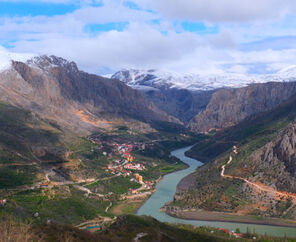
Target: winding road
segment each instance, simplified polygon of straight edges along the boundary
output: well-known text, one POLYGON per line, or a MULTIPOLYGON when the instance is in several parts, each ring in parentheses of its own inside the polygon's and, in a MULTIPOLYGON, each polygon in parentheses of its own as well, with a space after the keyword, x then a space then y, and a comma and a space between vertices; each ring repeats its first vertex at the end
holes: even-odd
MULTIPOLYGON (((220 175, 224 178, 234 179, 238 179, 243 181, 249 185, 261 191, 266 192, 273 195, 274 196, 278 196, 288 198, 292 198, 293 203, 296 204, 296 195, 291 193, 284 192, 278 191, 272 188, 265 185, 252 182, 242 177, 229 175, 225 175, 225 170, 227 165, 228 165, 232 162, 233 158, 231 154, 227 163, 221 167, 222 169, 220 175)), ((235 154, 239 153, 236 150, 235 154)))

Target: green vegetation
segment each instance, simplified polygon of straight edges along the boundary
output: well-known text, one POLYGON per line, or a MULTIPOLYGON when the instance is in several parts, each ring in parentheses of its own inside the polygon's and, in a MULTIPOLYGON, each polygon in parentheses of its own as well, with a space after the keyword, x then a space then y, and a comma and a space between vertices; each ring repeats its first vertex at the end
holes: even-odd
MULTIPOLYGON (((105 141, 104 145, 93 144, 88 137, 79 137, 74 133, 61 127, 52 121, 46 120, 31 112, 0 102, 0 199, 7 198, 7 205, 0 207, 0 214, 12 214, 22 219, 42 223, 49 218, 59 223, 69 223, 74 224, 93 218, 98 215, 113 216, 104 212, 110 203, 109 198, 115 204, 121 195, 126 193, 131 189, 136 189, 140 187, 139 183, 130 180, 134 176, 126 177, 114 177, 110 179, 104 179, 115 175, 105 172, 105 167, 111 162, 122 158, 110 144, 114 142, 121 144, 138 142, 148 144, 144 151, 133 150, 132 154, 137 162, 142 162, 147 169, 139 172, 145 180, 153 181, 166 174, 187 167, 177 159, 170 156, 170 151, 193 143, 205 137, 201 136, 196 137, 181 126, 160 122, 154 124, 153 129, 146 124, 135 122, 119 125, 110 131, 98 130, 99 141, 105 141), (85 198, 85 192, 79 191, 70 185, 54 185, 54 182, 67 181, 78 181, 91 178, 99 180, 86 187, 94 192, 107 195, 104 199, 94 195, 85 198), (46 181, 46 172, 52 184, 41 191, 38 184, 46 181), (36 212, 40 213, 37 219, 32 215, 36 212), (26 191, 25 185, 34 189, 26 191), (23 185, 22 191, 14 189, 23 185)), ((132 212, 135 206, 123 208, 123 212, 132 212)))
POLYGON ((90 188, 95 191, 97 190, 99 193, 103 193, 103 194, 111 192, 115 194, 122 194, 127 193, 129 189, 136 189, 142 186, 139 183, 133 182, 130 181, 130 178, 126 177, 127 178, 123 177, 119 176, 120 177, 115 177, 111 179, 107 180, 100 181, 91 185, 87 186, 86 187, 90 188))
POLYGON ((169 173, 170 173, 174 172, 178 170, 185 169, 186 167, 183 163, 171 164, 167 164, 167 163, 163 161, 156 164, 158 165, 155 166, 150 166, 147 170, 141 171, 139 171, 139 174, 142 175, 145 180, 154 180, 160 178, 160 176, 163 176, 169 173))
POLYGON ((296 240, 292 238, 279 238, 268 236, 262 236, 250 231, 241 238, 236 238, 214 228, 206 227, 195 227, 190 225, 170 224, 162 223, 150 217, 142 216, 127 215, 118 217, 115 223, 114 223, 104 230, 98 233, 90 234, 83 231, 79 231, 67 226, 63 226, 59 227, 55 225, 43 225, 34 229, 38 233, 45 235, 45 238, 50 238, 54 241, 58 240, 59 236, 65 236, 65 234, 69 234, 75 237, 75 241, 120 241, 118 242, 133 241, 139 234, 143 235, 141 241, 204 241, 209 241, 213 242, 218 241, 253 241, 253 237, 256 237, 256 241, 265 242, 287 241, 292 242, 296 240))
POLYGON ((134 214, 137 209, 139 208, 142 203, 143 202, 139 201, 135 200, 137 201, 126 201, 119 203, 114 204, 114 205, 111 212, 115 215, 130 214, 134 214))
POLYGON ((36 173, 37 171, 35 167, 29 166, 9 166, 5 167, 0 167, 0 189, 4 189, 13 188, 18 187, 16 186, 28 185, 32 184, 36 179, 36 173))
POLYGON ((37 223, 43 222, 49 219, 56 222, 66 224, 77 224, 83 221, 92 219, 99 215, 105 215, 105 209, 110 203, 97 198, 86 198, 81 192, 74 189, 74 188, 61 187, 50 191, 37 190, 21 192, 8 197, 8 204, 4 207, 0 207, 0 214, 4 214, 6 213, 13 214, 17 217, 37 223), (39 215, 35 219, 34 215, 37 211, 39 215))

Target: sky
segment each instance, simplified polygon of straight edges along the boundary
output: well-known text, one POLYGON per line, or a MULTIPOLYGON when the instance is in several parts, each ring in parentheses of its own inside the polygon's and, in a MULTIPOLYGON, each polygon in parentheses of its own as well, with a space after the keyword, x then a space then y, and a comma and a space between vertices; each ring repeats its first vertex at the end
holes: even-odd
POLYGON ((27 55, 31 53, 35 55, 56 55, 76 62, 81 69, 92 73, 103 74, 113 73, 121 69, 154 69, 169 70, 182 73, 217 74, 233 73, 252 74, 274 73, 288 66, 296 64, 296 0, 160 0, 0 0, 0 54, 14 53, 27 55))

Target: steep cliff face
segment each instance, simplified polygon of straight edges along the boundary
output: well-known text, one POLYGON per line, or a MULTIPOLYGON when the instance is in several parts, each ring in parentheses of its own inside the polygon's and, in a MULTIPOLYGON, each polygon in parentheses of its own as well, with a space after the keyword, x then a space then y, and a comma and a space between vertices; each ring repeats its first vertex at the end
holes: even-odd
POLYGON ((254 176, 253 180, 258 181, 262 180, 265 184, 273 186, 277 188, 278 190, 296 193, 296 151, 295 147, 296 143, 296 122, 294 121, 283 131, 279 134, 275 141, 271 142, 267 144, 263 147, 252 154, 249 160, 249 165, 254 176))
POLYGON ((195 131, 204 132, 213 128, 216 129, 220 129, 233 126, 250 115, 266 111, 275 107, 296 93, 296 85, 295 81, 290 83, 276 83, 254 84, 247 87, 235 89, 222 89, 214 93, 209 104, 207 105, 206 109, 201 112, 190 121, 189 128, 195 131))
POLYGON ((204 110, 209 102, 214 91, 193 91, 182 89, 171 88, 169 89, 154 89, 145 91, 143 90, 144 93, 149 100, 154 103, 157 108, 176 118, 180 120, 185 124, 188 124, 191 119, 197 115, 200 111, 204 110))
MULTIPOLYGON (((197 115, 201 111, 205 109, 216 89, 214 88, 196 89, 186 88, 186 86, 176 85, 177 83, 188 82, 188 77, 180 76, 176 79, 172 76, 158 73, 156 70, 143 71, 135 70, 124 70, 116 73, 111 77, 119 80, 133 88, 138 90, 145 94, 146 97, 159 109, 180 120, 187 125, 191 119, 197 115)), ((192 83, 199 84, 191 80, 192 83)))
POLYGON ((1 100, 21 107, 40 114, 45 118, 54 120, 65 127, 75 130, 89 131, 95 128, 108 128, 115 120, 133 119, 145 122, 161 121, 170 122, 178 122, 177 119, 172 118, 163 112, 158 110, 152 103, 150 103, 142 93, 127 86, 120 81, 109 79, 79 71, 75 63, 53 56, 42 56, 31 59, 27 63, 19 62, 12 62, 12 68, 0 73, 0 88, 1 100))

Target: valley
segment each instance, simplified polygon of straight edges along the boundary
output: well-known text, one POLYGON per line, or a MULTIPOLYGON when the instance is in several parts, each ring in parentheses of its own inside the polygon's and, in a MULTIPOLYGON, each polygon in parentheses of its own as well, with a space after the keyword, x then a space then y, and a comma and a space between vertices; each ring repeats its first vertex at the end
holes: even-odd
POLYGON ((0 242, 232 242, 296 242, 296 2, 292 0, 243 0, 237 1, 199 0, 0 0, 0 242))
POLYGON ((215 211, 217 220, 219 216, 228 217, 229 221, 248 221, 247 217, 254 221, 259 217, 258 223, 270 223, 274 220, 278 224, 282 224, 279 219, 288 223, 293 224, 295 220, 295 197, 293 165, 289 165, 294 156, 294 140, 295 96, 271 111, 256 115, 245 120, 236 126, 218 132, 209 138, 196 144, 188 154, 201 160, 207 156, 206 164, 195 172, 185 178, 179 183, 177 192, 171 205, 181 209, 178 216, 185 218, 197 218, 202 217, 207 218, 210 211, 215 211), (193 212, 181 212, 187 210, 193 212))
MULTIPOLYGON (((98 138, 102 136, 96 135, 87 139, 83 139, 77 144, 72 144, 72 150, 67 152, 63 163, 56 165, 43 162, 41 167, 36 163, 17 166, 13 163, 6 163, 5 166, 12 170, 16 166, 21 173, 26 165, 31 165, 37 170, 36 179, 40 181, 31 182, 15 187, 7 187, 1 190, 1 198, 6 200, 5 206, 1 208, 2 213, 13 213, 18 214, 17 209, 21 209, 22 213, 19 215, 25 219, 30 218, 33 214, 38 213, 37 221, 44 221, 48 219, 52 221, 63 223, 78 223, 84 221, 83 217, 89 219, 94 218, 97 216, 112 217, 110 210, 116 209, 116 207, 129 205, 131 201, 137 200, 139 205, 154 191, 154 187, 158 180, 165 174, 179 169, 183 169, 185 165, 176 160, 169 159, 165 150, 162 158, 156 156, 155 158, 143 155, 145 148, 148 154, 155 149, 162 150, 156 142, 142 142, 135 142, 131 141, 127 144, 120 143, 120 135, 112 138, 108 135, 103 135, 102 139, 98 138), (71 217, 61 217, 61 215, 71 212, 71 217)), ((180 140, 182 144, 181 136, 180 140)))
POLYGON ((151 216, 162 222, 189 224, 196 226, 213 226, 217 228, 223 228, 232 231, 238 229, 242 232, 246 232, 250 230, 262 235, 266 233, 270 235, 284 236, 285 235, 295 237, 295 222, 281 219, 270 218, 266 219, 253 216, 243 216, 238 214, 227 212, 210 211, 197 208, 180 208, 180 201, 171 202, 174 198, 176 190, 176 187, 180 181, 193 172, 196 168, 200 169, 203 164, 198 161, 185 156, 185 152, 189 150, 192 147, 186 147, 184 148, 175 150, 171 153, 189 165, 189 168, 168 175, 156 186, 156 191, 137 212, 138 215, 146 215, 151 216))
MULTIPOLYGON (((1 104, 0 109, 0 198, 1 202, 0 213, 2 217, 12 216, 22 221, 36 224, 68 224, 93 232, 107 229, 118 222, 117 218, 125 214, 150 215, 164 222, 176 222, 234 230, 238 228, 245 233, 252 224, 264 224, 258 228, 259 235, 267 232, 273 235, 272 228, 263 225, 294 227, 296 206, 295 202, 294 149, 295 131, 293 121, 296 117, 295 104, 295 82, 285 82, 252 84, 235 89, 187 90, 158 86, 154 83, 149 90, 134 89, 115 79, 108 79, 80 71, 75 63, 53 56, 39 56, 24 62, 13 61, 10 67, 0 73, 1 104), (246 223, 238 226, 228 222, 246 223), (193 222, 175 217, 198 220, 193 222), (180 147, 183 154, 177 155, 180 147), (184 156, 184 152, 195 160, 184 156), (206 164, 197 163, 196 159, 206 164)), ((278 227, 277 233, 295 236, 288 228, 278 227)), ((231 236, 237 235, 231 231, 231 236)))
POLYGON ((109 221, 116 215, 124 213, 131 205, 136 210, 154 190, 155 184, 166 174, 187 167, 182 162, 169 156, 169 150, 184 144, 190 144, 202 138, 202 135, 196 136, 182 126, 179 121, 160 111, 141 94, 118 81, 104 78, 79 71, 75 63, 53 56, 39 56, 24 62, 13 61, 9 67, 0 73, 1 90, 0 121, 0 155, 0 200, 4 202, 0 207, 1 216, 13 216, 24 221, 39 223, 50 221, 56 223, 77 225, 87 221, 109 221), (128 208, 113 214, 113 210, 123 206, 128 208), (137 207, 134 205, 133 201, 137 201, 137 207))

